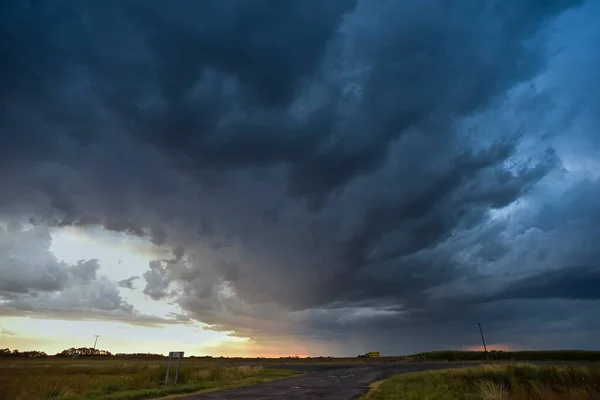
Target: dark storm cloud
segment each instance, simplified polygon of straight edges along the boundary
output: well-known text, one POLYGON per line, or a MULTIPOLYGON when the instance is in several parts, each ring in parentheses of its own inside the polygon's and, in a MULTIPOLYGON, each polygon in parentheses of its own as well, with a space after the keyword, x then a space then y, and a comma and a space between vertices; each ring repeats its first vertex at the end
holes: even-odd
MULTIPOLYGON (((415 349, 427 344, 465 345, 462 327, 485 315, 500 330, 505 322, 543 311, 514 306, 514 316, 502 308, 514 301, 572 298, 585 277, 569 272, 568 265, 589 265, 593 251, 573 240, 557 240, 563 232, 574 232, 558 215, 572 215, 576 202, 583 217, 593 207, 581 197, 571 200, 555 194, 543 183, 568 169, 562 134, 542 135, 559 102, 551 89, 539 88, 538 77, 560 75, 559 58, 548 59, 546 43, 556 18, 592 1, 451 2, 437 1, 232 1, 206 2, 110 1, 93 4, 66 0, 50 3, 9 1, 0 6, 1 75, 0 217, 31 218, 38 226, 103 225, 106 229, 144 237, 172 252, 172 259, 152 261, 144 275, 144 293, 155 300, 174 299, 189 316, 236 334, 271 340, 289 336, 345 339, 348 347, 380 340, 392 349, 392 337, 402 331, 415 349), (541 205, 513 220, 496 216, 521 202, 541 205), (532 275, 547 279, 547 288, 534 285, 532 275), (489 302, 485 289, 502 297, 489 302)), ((62 267, 38 263, 27 281, 2 270, 2 289, 13 294, 63 289, 66 280, 99 281, 94 264, 81 264, 67 277, 62 267)), ((567 83, 559 89, 581 103, 591 103, 567 83)), ((119 282, 120 287, 131 288, 134 277, 119 282)), ((594 229, 583 223, 580 232, 594 229)))
MULTIPOLYGON (((39 104, 77 144, 89 145, 101 140, 101 131, 116 123, 175 158, 183 167, 213 169, 282 162, 290 164, 290 190, 297 195, 317 195, 331 191, 356 175, 380 165, 390 139, 403 133, 406 128, 426 119, 465 115, 481 108, 518 81, 532 76, 542 63, 536 51, 526 51, 522 43, 540 23, 560 9, 580 3, 563 1, 550 8, 531 1, 521 7, 446 6, 441 4, 383 2, 379 11, 365 2, 344 20, 350 31, 343 36, 333 37, 344 14, 356 5, 350 1, 265 3, 264 7, 231 1, 216 5, 195 5, 180 0, 164 10, 160 3, 108 2, 104 6, 87 7, 70 1, 54 5, 9 7, 4 36, 12 39, 5 48, 10 86, 5 94, 27 95, 28 69, 17 66, 47 66, 35 75, 39 82, 31 88, 35 101, 57 101, 53 105, 39 104), (319 83, 326 103, 300 121, 285 112, 294 102, 305 108, 316 107, 300 93, 315 82, 319 83), (340 96, 349 82, 363 87, 360 105, 353 104, 352 93, 340 96), (25 23, 38 27, 24 36, 18 30, 25 23), (343 77, 328 78, 332 74, 354 74, 353 81, 345 82, 343 77), (365 63, 374 66, 360 76, 355 70, 365 63), (15 37, 29 50, 20 54, 15 37), (379 29, 369 20, 373 18, 383 18, 379 29), (110 28, 103 21, 112 14, 115 18, 110 28), (115 122, 107 120, 114 111, 121 117, 115 122), (45 48, 40 53, 30 49, 35 45, 45 48), (404 25, 396 22, 397 15, 403 15, 404 25), (82 95, 85 103, 73 104, 82 95), (327 44, 335 49, 326 55, 327 44)), ((61 208, 70 208, 68 199, 53 197, 61 208)), ((30 151, 20 137, 10 138, 25 151, 30 151)))
POLYGON ((598 290, 598 285, 600 282, 600 268, 588 266, 566 266, 558 270, 549 271, 515 282, 505 291, 497 295, 497 298, 522 299, 550 299, 554 298, 563 299, 586 300, 596 300, 600 298, 600 294, 598 290))

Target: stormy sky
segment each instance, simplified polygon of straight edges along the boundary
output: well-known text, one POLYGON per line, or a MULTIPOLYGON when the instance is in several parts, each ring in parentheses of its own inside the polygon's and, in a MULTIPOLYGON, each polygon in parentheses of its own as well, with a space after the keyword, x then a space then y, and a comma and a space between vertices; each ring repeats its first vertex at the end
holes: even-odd
POLYGON ((390 354, 478 345, 477 322, 483 323, 491 343, 518 348, 596 348, 600 325, 600 135, 599 0, 448 1, 444 0, 364 0, 74 1, 8 0, 0 6, 0 314, 62 319, 95 318, 142 325, 203 323, 206 329, 284 348, 291 340, 304 343, 310 352, 353 355, 374 349, 390 354), (106 277, 96 255, 71 264, 52 252, 53 236, 62 231, 117 233, 151 245, 156 255, 140 274, 123 261, 119 280, 106 277), (179 311, 164 319, 140 311, 122 294, 134 290, 153 302, 174 304, 179 311))

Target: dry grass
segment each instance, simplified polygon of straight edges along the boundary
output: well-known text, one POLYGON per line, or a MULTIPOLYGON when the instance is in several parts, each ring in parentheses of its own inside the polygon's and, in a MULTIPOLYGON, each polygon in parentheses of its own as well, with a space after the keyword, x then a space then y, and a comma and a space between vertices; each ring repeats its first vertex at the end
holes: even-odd
POLYGON ((509 392, 504 385, 504 384, 487 380, 480 381, 476 385, 483 400, 504 400, 509 399, 509 392))
POLYGON ((172 385, 174 370, 172 366, 170 377, 171 385, 165 388, 164 383, 167 362, 158 362, 106 360, 58 360, 46 359, 40 362, 27 360, 0 362, 0 400, 27 400, 50 399, 70 400, 89 399, 135 399, 159 397, 175 393, 182 393, 250 385, 284 377, 295 375, 294 371, 266 369, 260 366, 223 366, 212 364, 190 362, 185 359, 181 365, 177 386, 172 385))
POLYGON ((394 399, 399 400, 553 400, 600 400, 600 369, 593 367, 555 366, 538 366, 527 364, 489 365, 439 371, 420 372, 401 375, 391 378, 369 392, 366 398, 372 400, 394 399))

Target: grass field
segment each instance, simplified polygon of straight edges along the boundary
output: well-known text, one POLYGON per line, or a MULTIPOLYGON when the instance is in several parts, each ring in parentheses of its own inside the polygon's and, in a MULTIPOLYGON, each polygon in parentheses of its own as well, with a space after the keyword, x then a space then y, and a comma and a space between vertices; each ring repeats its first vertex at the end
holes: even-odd
MULTIPOLYGON (((167 360, 160 357, 84 357, 76 360, 61 357, 27 358, 14 357, 0 358, 0 400, 76 399, 119 400, 155 398, 174 394, 216 390, 252 385, 295 375, 294 371, 271 369, 268 365, 314 363, 319 364, 374 363, 413 363, 418 359, 418 355, 409 357, 384 357, 372 360, 356 358, 332 358, 328 357, 255 359, 231 358, 187 358, 182 361, 178 386, 163 387, 167 360), (260 363, 264 366, 251 366, 260 363)), ((527 388, 533 392, 531 399, 600 399, 596 392, 596 384, 600 388, 599 370, 589 370, 577 368, 557 369, 553 367, 513 366, 488 366, 460 371, 438 372, 402 376, 383 383, 380 388, 372 394, 372 399, 501 399, 510 397, 482 397, 483 390, 506 392, 519 394, 527 388), (564 387, 548 381, 548 377, 570 383, 564 387), (552 391, 554 397, 545 397, 535 394, 541 390, 552 391), (407 395, 401 397, 397 392, 408 387, 407 395), (452 397, 452 390, 458 390, 463 397, 452 397), (431 394, 423 395, 419 390, 429 390, 431 394), (580 397, 574 397, 576 391, 580 391, 580 397), (568 398, 564 388, 571 391, 568 398), (577 380, 578 373, 582 376, 582 380, 577 380), (581 397, 592 394, 596 397, 581 397), (432 386, 440 388, 433 391, 432 386)), ((425 353, 426 362, 491 360, 566 361, 599 361, 600 352, 578 351, 490 352, 440 351, 425 353)), ((518 399, 528 397, 512 397, 518 399)))
POLYGON ((224 365, 184 359, 181 364, 177 386, 171 386, 175 370, 172 366, 170 377, 171 385, 164 388, 166 361, 149 360, 87 359, 71 360, 73 359, 47 358, 40 360, 30 360, 6 359, 0 360, 0 400, 27 400, 50 399, 73 400, 85 399, 104 400, 127 400, 155 398, 174 394, 216 390, 258 384, 295 375, 294 371, 270 369, 258 366, 236 365, 224 365))
POLYGON ((399 375, 373 385, 371 390, 364 398, 368 400, 517 400, 600 400, 600 369, 595 367, 553 366, 536 366, 529 364, 513 364, 511 365, 489 365, 466 368, 421 372, 399 375))

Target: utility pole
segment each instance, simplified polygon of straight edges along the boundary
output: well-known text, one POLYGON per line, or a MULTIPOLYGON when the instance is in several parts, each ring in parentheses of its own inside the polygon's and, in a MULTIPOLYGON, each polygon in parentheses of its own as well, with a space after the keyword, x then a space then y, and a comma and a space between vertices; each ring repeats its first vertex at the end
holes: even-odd
POLYGON ((483 344, 484 350, 487 354, 487 349, 483 333, 481 324, 479 322, 478 324, 481 336, 481 337, 483 344))
POLYGON ((100 335, 94 335, 95 339, 93 350, 94 349, 95 351, 96 347, 96 346, 98 338, 100 335))

